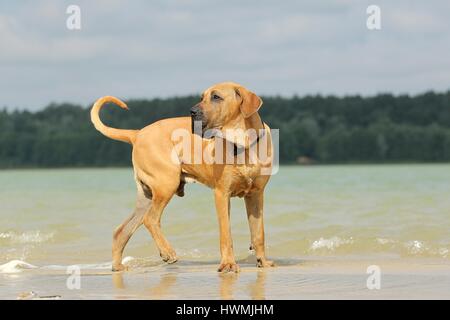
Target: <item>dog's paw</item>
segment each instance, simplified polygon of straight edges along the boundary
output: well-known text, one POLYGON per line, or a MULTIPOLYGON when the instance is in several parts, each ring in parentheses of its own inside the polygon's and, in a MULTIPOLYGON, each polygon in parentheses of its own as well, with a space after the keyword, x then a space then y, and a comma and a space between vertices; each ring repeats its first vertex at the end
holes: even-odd
POLYGON ((258 268, 274 267, 275 265, 276 264, 272 261, 260 258, 257 259, 257 264, 256 264, 258 268))
POLYGON ((127 271, 128 269, 128 267, 122 264, 117 264, 119 265, 113 265, 112 267, 112 271, 115 272, 127 271))
POLYGON ((224 262, 226 263, 221 263, 217 271, 220 272, 231 272, 238 273, 240 270, 239 265, 234 262, 224 262))
POLYGON ((160 255, 163 261, 169 264, 172 264, 178 261, 178 259, 175 253, 170 253, 172 254, 166 253, 167 254, 160 253, 160 255))

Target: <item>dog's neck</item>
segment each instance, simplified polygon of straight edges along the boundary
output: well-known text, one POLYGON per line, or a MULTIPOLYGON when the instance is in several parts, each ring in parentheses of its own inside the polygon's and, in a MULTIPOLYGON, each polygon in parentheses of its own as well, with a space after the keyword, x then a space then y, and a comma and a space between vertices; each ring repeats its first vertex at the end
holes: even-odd
POLYGON ((222 134, 225 139, 235 145, 236 149, 247 149, 251 146, 258 142, 260 138, 264 135, 265 131, 264 123, 262 122, 261 118, 258 113, 254 113, 254 114, 247 118, 239 118, 235 121, 231 123, 227 126, 222 128, 222 134), (247 134, 251 131, 251 135, 247 134))

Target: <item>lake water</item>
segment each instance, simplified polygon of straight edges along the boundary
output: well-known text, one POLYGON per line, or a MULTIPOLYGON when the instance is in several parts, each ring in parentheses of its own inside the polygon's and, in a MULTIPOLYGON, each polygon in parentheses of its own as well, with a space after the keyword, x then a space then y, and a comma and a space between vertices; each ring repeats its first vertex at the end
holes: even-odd
POLYGON ((162 262, 153 241, 145 228, 139 229, 125 250, 124 262, 131 270, 124 273, 111 273, 111 241, 113 229, 129 215, 134 205, 135 187, 131 169, 5 170, 0 173, 0 299, 14 299, 19 296, 39 298, 43 296, 60 296, 64 299, 282 299, 338 298, 343 299, 420 299, 425 298, 450 299, 450 271, 450 165, 396 165, 290 166, 282 167, 269 183, 265 198, 265 223, 268 255, 278 266, 268 269, 256 269, 254 256, 249 253, 249 233, 242 199, 232 199, 232 231, 236 257, 242 273, 225 275, 215 272, 220 259, 218 231, 212 191, 201 185, 187 185, 185 198, 175 197, 164 212, 162 223, 163 231, 176 250, 179 260, 176 264, 168 265, 162 262), (382 290, 367 290, 367 268, 374 265, 382 271, 382 290), (68 285, 67 267, 77 264, 82 274, 79 290, 72 290, 68 285))
MULTIPOLYGON (((308 167, 290 166, 281 167, 278 173, 272 177, 266 190, 265 211, 266 238, 268 256, 276 260, 303 259, 309 257, 399 257, 450 259, 450 164, 432 165, 370 165, 312 166, 308 167)), ((110 254, 112 230, 128 216, 134 206, 135 188, 131 169, 62 169, 58 170, 14 170, 0 171, 0 265, 13 260, 19 260, 35 265, 104 264, 110 262, 110 254)), ((219 262, 218 230, 212 191, 201 185, 191 184, 186 186, 186 197, 175 197, 164 212, 162 223, 163 231, 177 252, 180 260, 219 262)), ((248 257, 249 233, 242 199, 232 199, 232 232, 237 260, 248 257)), ((141 227, 128 244, 124 255, 136 258, 134 263, 148 264, 161 263, 153 241, 145 228, 141 227)))

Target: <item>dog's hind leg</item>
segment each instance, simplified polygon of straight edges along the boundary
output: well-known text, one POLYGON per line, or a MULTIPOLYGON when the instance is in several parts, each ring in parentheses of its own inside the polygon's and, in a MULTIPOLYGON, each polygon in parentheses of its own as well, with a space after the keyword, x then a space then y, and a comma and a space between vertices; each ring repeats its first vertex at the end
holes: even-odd
POLYGON ((135 208, 133 212, 121 225, 116 228, 113 234, 113 238, 112 253, 113 260, 112 271, 120 271, 126 269, 122 263, 122 257, 124 249, 129 240, 133 234, 143 222, 144 215, 150 207, 151 203, 151 193, 150 195, 137 180, 137 197, 136 204, 135 208))
POLYGON ((248 220, 251 236, 251 244, 250 248, 255 250, 257 261, 257 267, 267 267, 274 266, 273 261, 266 260, 265 250, 264 235, 263 212, 263 191, 245 196, 245 202, 247 213, 248 220))
POLYGON ((168 263, 173 263, 177 261, 176 253, 162 233, 161 228, 161 216, 166 206, 172 197, 176 190, 176 187, 172 193, 167 193, 163 194, 156 192, 153 195, 152 203, 149 210, 147 212, 144 217, 143 223, 151 234, 159 250, 161 258, 168 263))

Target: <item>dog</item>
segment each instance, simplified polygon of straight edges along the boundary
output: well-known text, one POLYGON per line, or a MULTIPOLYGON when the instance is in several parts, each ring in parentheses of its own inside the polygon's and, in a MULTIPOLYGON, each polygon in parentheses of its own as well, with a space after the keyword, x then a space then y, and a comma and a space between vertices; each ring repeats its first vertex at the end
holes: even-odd
POLYGON ((230 197, 244 197, 251 237, 250 249, 254 249, 258 268, 274 266, 274 263, 266 258, 265 249, 263 215, 263 203, 264 191, 271 174, 262 174, 262 169, 271 169, 273 154, 270 129, 261 119, 258 112, 262 104, 261 98, 241 85, 231 82, 223 82, 215 85, 204 91, 199 102, 190 109, 191 117, 179 117, 160 120, 149 125, 140 130, 130 130, 111 128, 102 123, 99 116, 100 110, 105 103, 112 102, 122 108, 129 110, 125 103, 113 96, 106 96, 97 100, 91 110, 91 120, 97 130, 109 138, 132 144, 132 161, 137 189, 137 198, 134 211, 113 233, 112 255, 113 259, 112 271, 121 271, 126 269, 122 262, 123 251, 130 238, 140 225, 144 224, 154 239, 163 261, 173 263, 177 261, 176 253, 162 233, 160 225, 161 216, 164 209, 174 195, 183 196, 185 183, 198 182, 213 189, 220 233, 220 247, 221 259, 218 272, 240 272, 234 256, 230 225, 230 197), (244 159, 243 163, 209 163, 192 161, 192 158, 207 149, 212 150, 214 154, 222 154, 222 160, 227 157, 244 159), (173 132, 183 130, 194 143, 187 152, 177 149, 173 137, 173 132), (262 144, 263 136, 268 149, 268 162, 257 159, 250 163, 250 148, 262 144), (209 138, 202 137, 209 130, 220 134, 209 138), (253 138, 246 132, 250 129, 262 133, 253 138), (193 129, 196 122, 200 124, 200 134, 193 129), (215 145, 217 139, 222 139, 227 143, 220 145, 215 145), (231 151, 226 147, 232 145, 231 151))

